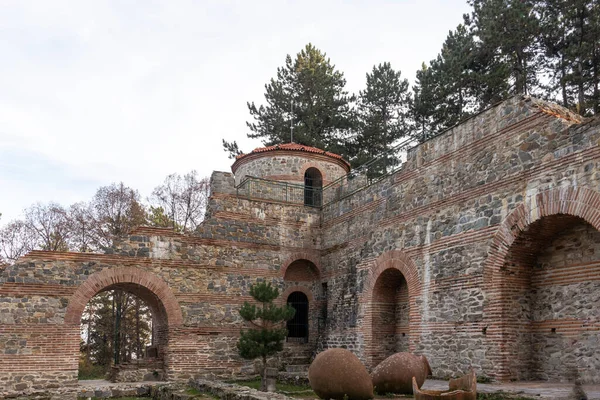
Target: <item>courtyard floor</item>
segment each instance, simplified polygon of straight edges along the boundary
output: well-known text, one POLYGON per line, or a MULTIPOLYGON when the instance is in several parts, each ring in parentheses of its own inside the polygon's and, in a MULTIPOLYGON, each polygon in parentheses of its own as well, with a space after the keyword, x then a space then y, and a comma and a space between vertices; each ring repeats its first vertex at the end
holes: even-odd
MULTIPOLYGON (((538 381, 534 382, 525 382, 481 383, 476 384, 479 393, 497 393, 501 391, 513 394, 520 394, 524 396, 541 398, 556 399, 561 399, 568 398, 573 389, 573 385, 569 383, 553 383, 545 381, 538 381)), ((448 390, 448 382, 440 380, 426 380, 423 388, 433 390, 448 390)), ((600 385, 583 385, 583 388, 586 393, 589 400, 596 399, 600 399, 600 385)))
MULTIPOLYGON (((523 396, 548 399, 564 399, 568 398, 573 388, 572 384, 564 383, 534 382, 512 382, 508 383, 487 383, 489 384, 478 383, 477 387, 479 393, 494 393, 503 392, 513 394, 519 394, 523 396)), ((80 390, 85 390, 87 391, 126 388, 130 388, 133 386, 147 384, 160 384, 168 382, 121 383, 114 383, 104 380, 86 380, 79 382, 80 390)), ((427 380, 423 387, 432 390, 447 390, 449 382, 440 380, 427 380)), ((600 400, 600 385, 584 385, 583 387, 589 400, 600 400)))

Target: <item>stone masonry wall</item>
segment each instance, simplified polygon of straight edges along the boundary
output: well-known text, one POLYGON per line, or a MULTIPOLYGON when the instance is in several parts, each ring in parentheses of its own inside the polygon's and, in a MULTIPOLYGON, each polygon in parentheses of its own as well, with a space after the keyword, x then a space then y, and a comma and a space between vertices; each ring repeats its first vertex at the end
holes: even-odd
MULTIPOLYGON (((502 222, 518 207, 535 203, 537 194, 579 187, 599 188, 598 172, 600 125, 598 120, 580 124, 569 114, 546 107, 533 100, 515 98, 484 113, 409 152, 408 161, 398 173, 347 198, 323 207, 322 238, 323 280, 328 281, 331 295, 327 337, 322 346, 349 346, 368 364, 374 333, 368 329, 369 321, 365 320, 367 287, 375 260, 395 250, 400 250, 412 262, 420 284, 420 293, 416 303, 416 324, 410 325, 409 344, 411 350, 428 355, 435 376, 456 376, 472 366, 481 374, 506 378, 517 371, 498 371, 499 354, 502 345, 500 316, 491 299, 496 289, 485 285, 484 275, 492 241, 502 222)), ((582 357, 599 355, 590 345, 582 352, 582 357)), ((598 328, 586 334, 598 340, 598 328)), ((583 274, 577 277, 582 282, 588 278, 583 274)))
POLYGON ((245 160, 240 164, 235 172, 235 178, 236 184, 241 183, 246 176, 249 176, 304 185, 304 174, 307 169, 311 167, 317 168, 321 172, 323 180, 323 186, 345 175, 348 171, 342 166, 342 162, 329 157, 311 153, 303 153, 291 155, 289 151, 272 151, 270 152, 248 155, 248 160, 245 160))
POLYGON ((587 381, 597 380, 597 374, 600 369, 600 359, 597 352, 599 338, 597 328, 600 317, 600 281, 596 278, 600 270, 600 232, 587 223, 581 221, 575 225, 566 229, 542 250, 531 273, 531 292, 532 348, 530 368, 532 379, 551 380, 565 380, 574 369, 579 370, 582 378, 587 381))
POLYGON ((357 354, 372 369, 383 354, 406 349, 427 355, 435 376, 456 376, 473 366, 478 374, 503 379, 542 378, 559 379, 564 371, 554 368, 559 363, 589 368, 580 372, 587 382, 598 382, 598 310, 597 232, 600 227, 600 119, 582 122, 562 109, 527 98, 514 98, 409 151, 407 163, 397 173, 321 209, 277 202, 236 197, 235 178, 229 173, 213 173, 206 219, 194 236, 179 235, 165 229, 142 228, 117 243, 105 254, 32 252, 13 265, 0 269, 0 383, 10 392, 76 384, 79 349, 79 317, 85 304, 96 292, 115 285, 142 293, 157 313, 164 344, 160 351, 167 379, 183 380, 194 376, 229 375, 248 370, 250 364, 238 358, 235 346, 241 325, 237 309, 249 299, 248 287, 258 280, 269 280, 282 289, 282 302, 292 291, 302 291, 309 299, 310 346, 288 346, 309 355, 311 348, 346 347, 357 354), (568 214, 583 221, 561 236, 561 230, 537 231, 539 223, 568 214), (398 276, 396 289, 387 294, 377 280, 398 276), (518 361, 528 356, 533 375, 525 376, 518 361), (376 300, 384 298, 383 307, 376 300))
MULTIPOLYGON (((160 297, 154 308, 161 316, 161 329, 168 339, 161 351, 167 378, 181 380, 196 376, 230 375, 239 372, 249 364, 237 355, 236 343, 241 326, 238 310, 243 301, 251 301, 248 291, 250 285, 258 280, 270 280, 283 291, 291 285, 284 285, 282 266, 298 259, 319 260, 313 249, 321 241, 318 229, 320 222, 319 211, 311 208, 238 199, 234 195, 233 180, 218 174, 213 179, 217 184, 213 187, 207 218, 196 236, 182 236, 166 229, 141 228, 132 235, 117 243, 105 254, 33 252, 15 264, 0 270, 0 380, 7 391, 22 391, 76 384, 79 353, 79 315, 71 311, 76 304, 84 305, 95 293, 115 283, 126 290, 141 285, 148 299, 160 297)), ((321 285, 311 282, 289 282, 311 294, 311 325, 317 326, 321 285)), ((314 347, 317 335, 315 330, 312 341, 314 347)))

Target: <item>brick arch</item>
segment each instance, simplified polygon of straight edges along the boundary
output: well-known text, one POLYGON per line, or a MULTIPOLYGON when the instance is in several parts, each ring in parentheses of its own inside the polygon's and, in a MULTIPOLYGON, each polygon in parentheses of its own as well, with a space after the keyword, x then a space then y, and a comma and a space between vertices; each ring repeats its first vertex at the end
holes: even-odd
POLYGON ((301 292, 307 296, 308 301, 311 306, 314 302, 314 297, 311 290, 309 288, 302 286, 292 286, 287 288, 286 288, 282 293, 279 298, 280 300, 280 304, 284 304, 287 302, 287 298, 294 292, 301 292))
POLYGON ((365 358, 369 367, 374 368, 373 360, 376 349, 376 344, 373 338, 376 327, 373 326, 373 297, 376 282, 383 272, 392 269, 398 270, 404 277, 407 283, 409 300, 409 329, 408 333, 409 347, 410 351, 415 351, 419 339, 420 313, 419 305, 417 301, 420 297, 422 291, 421 280, 419 276, 418 269, 410 257, 400 250, 392 250, 381 255, 375 260, 374 265, 370 270, 365 282, 365 287, 362 298, 362 303, 365 305, 363 317, 362 332, 364 336, 365 346, 365 358))
POLYGON ((317 315, 320 304, 320 301, 316 300, 315 299, 311 290, 309 287, 295 285, 297 286, 290 286, 285 289, 278 298, 277 302, 279 306, 283 306, 287 304, 288 297, 295 292, 300 292, 304 294, 307 298, 308 302, 308 336, 310 343, 314 343, 317 336, 317 327, 315 323, 315 316, 317 315))
POLYGON ((129 284, 134 284, 155 295, 164 311, 168 326, 177 326, 183 324, 183 316, 178 301, 169 287, 163 279, 151 273, 135 267, 124 267, 122 268, 109 268, 90 275, 86 281, 80 286, 70 298, 65 317, 65 324, 70 324, 79 325, 84 308, 91 298, 108 287, 129 284))
POLYGON ((290 265, 296 261, 301 260, 306 260, 311 262, 316 268, 321 278, 322 274, 322 270, 319 258, 315 254, 307 252, 298 252, 290 255, 282 265, 280 269, 280 274, 283 279, 287 270, 290 265))
POLYGON ((562 214, 575 216, 581 218, 600 231, 600 193, 587 188, 570 186, 541 192, 531 198, 525 203, 520 204, 504 219, 493 238, 484 269, 484 285, 489 288, 493 285, 499 274, 509 249, 520 233, 532 223, 546 216, 562 214))
POLYGON ((302 166, 300 173, 300 177, 301 175, 303 182, 306 171, 310 168, 314 168, 318 170, 321 174, 321 177, 323 186, 325 186, 325 182, 327 181, 326 172, 322 165, 318 163, 314 162, 305 162, 302 166))
POLYGON ((486 338, 488 342, 490 351, 489 359, 494 363, 494 377, 499 380, 509 380, 514 378, 513 373, 510 368, 511 351, 515 351, 510 330, 511 321, 507 314, 508 294, 509 289, 504 283, 502 271, 506 260, 515 241, 529 226, 545 217, 564 215, 578 217, 600 231, 600 193, 587 188, 569 186, 549 190, 538 193, 517 206, 504 220, 498 228, 491 242, 483 274, 483 285, 486 295, 486 304, 484 310, 484 320, 488 328, 486 338))

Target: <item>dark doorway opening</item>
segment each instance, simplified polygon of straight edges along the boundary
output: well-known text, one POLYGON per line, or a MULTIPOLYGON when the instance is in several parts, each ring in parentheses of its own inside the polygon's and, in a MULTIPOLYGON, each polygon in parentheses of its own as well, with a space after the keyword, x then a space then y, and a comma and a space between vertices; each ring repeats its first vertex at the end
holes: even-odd
POLYGON ((304 177, 305 184, 304 195, 304 204, 308 206, 320 207, 322 203, 322 176, 320 172, 317 168, 311 167, 306 170, 304 177))
POLYGON ((296 311, 294 318, 287 322, 288 336, 288 341, 302 342, 304 343, 308 342, 308 319, 309 305, 307 296, 301 292, 292 292, 287 299, 287 303, 293 307, 296 311))

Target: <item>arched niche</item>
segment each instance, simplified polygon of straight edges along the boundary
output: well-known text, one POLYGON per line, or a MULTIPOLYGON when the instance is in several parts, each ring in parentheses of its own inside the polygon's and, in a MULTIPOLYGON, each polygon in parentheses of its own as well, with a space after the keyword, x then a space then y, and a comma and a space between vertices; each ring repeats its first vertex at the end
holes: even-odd
POLYGON ((308 206, 320 207, 322 204, 322 196, 323 178, 320 170, 314 167, 310 167, 305 171, 304 176, 304 204, 308 206))
POLYGON ((598 300, 585 294, 589 290, 597 292, 600 288, 593 289, 578 286, 598 285, 600 259, 596 258, 600 252, 595 246, 600 228, 600 194, 593 190, 581 187, 562 187, 534 194, 513 209, 500 225, 492 240, 484 271, 484 287, 486 291, 486 303, 484 309, 487 342, 489 347, 488 358, 494 365, 492 375, 499 380, 555 379, 562 374, 572 375, 579 373, 583 382, 598 383, 600 366, 588 358, 600 359, 596 346, 587 346, 585 343, 598 342, 600 329, 588 322, 600 316, 585 316, 584 314, 600 308, 598 300), (553 354, 553 363, 545 362, 549 354, 553 354), (582 368, 580 363, 589 364, 582 368))

